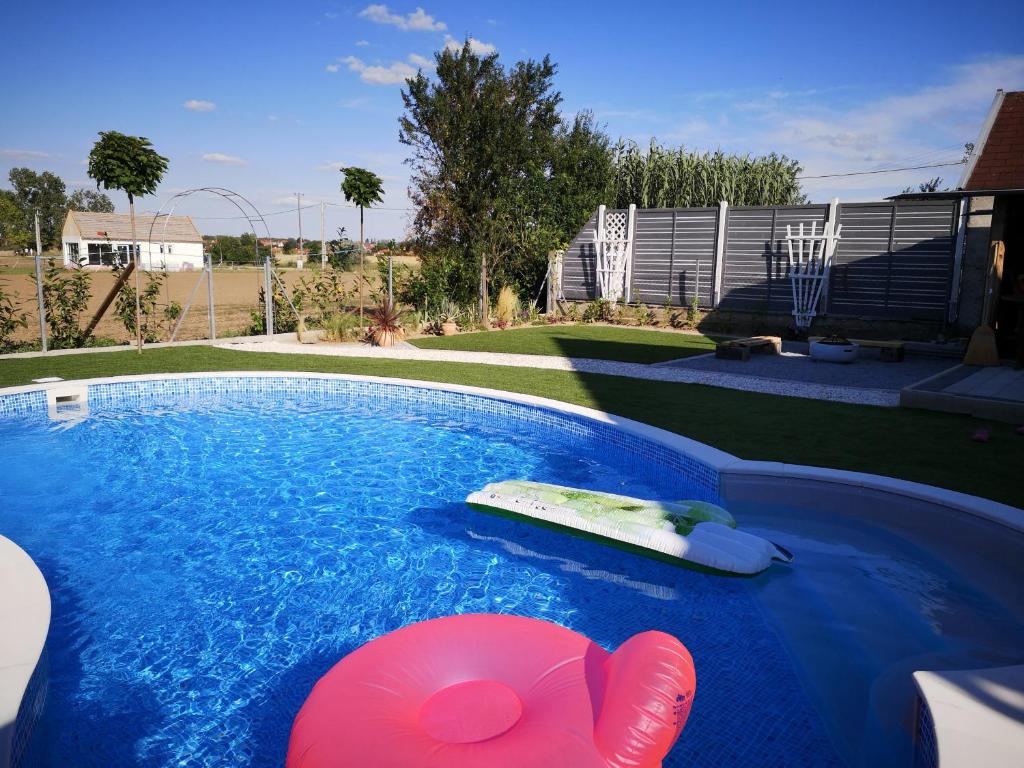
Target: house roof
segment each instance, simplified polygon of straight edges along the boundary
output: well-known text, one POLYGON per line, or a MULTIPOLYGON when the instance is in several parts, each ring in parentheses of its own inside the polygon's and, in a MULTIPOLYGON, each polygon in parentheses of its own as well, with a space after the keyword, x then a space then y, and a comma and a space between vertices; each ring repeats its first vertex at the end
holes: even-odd
POLYGON ((963 190, 1007 190, 1024 188, 1024 91, 1006 92, 999 90, 996 95, 959 185, 963 190))
MULTIPOLYGON (((79 211, 69 211, 65 228, 73 224, 84 240, 109 240, 128 241, 132 240, 131 219, 129 214, 83 212, 79 211)), ((136 233, 138 240, 144 242, 149 239, 151 227, 153 242, 190 243, 202 243, 202 236, 189 216, 157 216, 153 214, 136 214, 136 233)))

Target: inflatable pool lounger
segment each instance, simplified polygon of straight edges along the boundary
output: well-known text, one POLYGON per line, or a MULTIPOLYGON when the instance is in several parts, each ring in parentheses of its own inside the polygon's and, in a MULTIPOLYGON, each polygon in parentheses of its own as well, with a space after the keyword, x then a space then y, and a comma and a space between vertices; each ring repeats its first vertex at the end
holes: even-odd
POLYGON ((512 480, 489 484, 466 498, 468 506, 484 511, 520 515, 630 545, 718 571, 746 575, 756 574, 768 568, 773 560, 789 563, 794 559, 787 550, 763 538, 736 530, 736 523, 727 511, 716 505, 700 501, 660 502, 530 481, 512 480))

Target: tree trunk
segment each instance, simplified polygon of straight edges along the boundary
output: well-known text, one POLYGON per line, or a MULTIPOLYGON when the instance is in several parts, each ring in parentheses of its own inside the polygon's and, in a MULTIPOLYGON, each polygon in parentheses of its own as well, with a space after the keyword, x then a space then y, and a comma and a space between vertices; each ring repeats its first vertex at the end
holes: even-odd
POLYGON ((135 214, 134 209, 134 199, 132 195, 129 195, 130 214, 132 234, 132 258, 135 264, 135 316, 138 351, 141 355, 143 343, 141 325, 141 313, 140 298, 141 284, 140 279, 141 261, 137 242, 135 214))
POLYGON ((363 286, 365 270, 364 269, 364 230, 363 215, 364 211, 363 206, 360 206, 360 272, 358 280, 359 288, 360 318, 360 327, 363 323, 363 286))
POLYGON ((488 287, 487 264, 487 256, 485 251, 481 256, 479 297, 479 308, 481 321, 485 328, 489 328, 489 304, 488 287))

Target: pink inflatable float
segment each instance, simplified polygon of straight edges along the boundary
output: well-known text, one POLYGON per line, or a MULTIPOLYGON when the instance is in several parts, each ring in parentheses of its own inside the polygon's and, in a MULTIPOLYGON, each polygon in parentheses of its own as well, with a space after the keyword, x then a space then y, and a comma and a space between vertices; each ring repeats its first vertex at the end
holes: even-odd
POLYGON ((332 768, 373 766, 377 768, 541 768, 657 768, 678 738, 688 717, 696 685, 692 657, 680 642, 668 634, 651 630, 631 637, 613 655, 580 634, 548 622, 510 615, 468 614, 416 623, 371 641, 341 660, 318 682, 293 723, 286 768, 332 768))

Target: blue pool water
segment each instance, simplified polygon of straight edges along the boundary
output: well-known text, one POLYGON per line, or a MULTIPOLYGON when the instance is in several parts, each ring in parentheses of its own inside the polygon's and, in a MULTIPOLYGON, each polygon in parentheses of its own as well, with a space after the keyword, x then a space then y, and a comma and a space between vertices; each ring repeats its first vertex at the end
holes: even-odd
MULTIPOLYGON (((665 472, 637 477, 618 452, 531 424, 495 429, 485 414, 444 415, 427 406, 403 402, 395 415, 379 402, 324 405, 293 395, 259 404, 228 403, 101 410, 69 429, 38 418, 0 419, 0 532, 19 543, 40 565, 52 593, 53 615, 47 651, 48 697, 25 761, 28 766, 282 766, 292 720, 313 685, 338 659, 369 640, 414 621, 461 612, 507 612, 546 619, 580 631, 611 650, 635 632, 655 628, 675 634, 689 647, 697 666, 698 688, 691 719, 665 766, 825 766, 841 764, 807 671, 794 663, 792 637, 800 627, 782 626, 764 604, 787 578, 783 565, 752 581, 717 577, 648 560, 566 535, 470 511, 461 500, 486 482, 519 477, 662 499, 690 498, 700 492, 665 472)), ((799 556, 815 544, 781 537, 799 556)))

